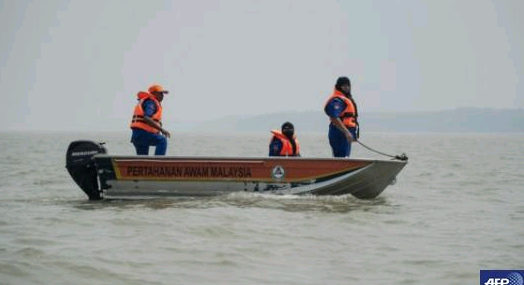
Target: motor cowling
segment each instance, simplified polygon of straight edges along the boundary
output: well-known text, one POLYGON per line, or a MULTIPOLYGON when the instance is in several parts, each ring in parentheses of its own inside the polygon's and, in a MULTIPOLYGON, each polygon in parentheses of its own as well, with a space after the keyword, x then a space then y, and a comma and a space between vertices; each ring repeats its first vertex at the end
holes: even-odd
POLYGON ((101 191, 99 185, 97 172, 94 161, 93 156, 97 154, 106 154, 108 150, 102 145, 105 144, 86 140, 78 140, 70 143, 66 155, 66 168, 73 179, 82 190, 86 193, 90 200, 96 200, 101 199, 101 191))

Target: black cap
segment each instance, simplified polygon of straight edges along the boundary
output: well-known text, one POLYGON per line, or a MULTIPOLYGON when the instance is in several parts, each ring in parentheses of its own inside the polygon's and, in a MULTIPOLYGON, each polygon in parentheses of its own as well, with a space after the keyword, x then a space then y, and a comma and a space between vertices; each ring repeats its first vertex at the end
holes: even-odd
POLYGON ((350 85, 351 87, 351 83, 349 78, 347 77, 339 77, 337 80, 336 85, 335 85, 337 88, 343 85, 350 85))
POLYGON ((282 126, 281 129, 294 129, 294 128, 293 124, 289 122, 285 122, 282 126))

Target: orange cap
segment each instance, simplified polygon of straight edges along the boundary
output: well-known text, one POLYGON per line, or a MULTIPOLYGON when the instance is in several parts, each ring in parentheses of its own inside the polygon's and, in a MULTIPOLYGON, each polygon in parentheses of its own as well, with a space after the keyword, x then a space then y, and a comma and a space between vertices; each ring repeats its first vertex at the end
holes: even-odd
POLYGON ((148 92, 150 93, 157 92, 165 93, 166 94, 170 92, 166 90, 164 90, 164 89, 161 85, 155 84, 156 85, 152 85, 148 88, 148 92))

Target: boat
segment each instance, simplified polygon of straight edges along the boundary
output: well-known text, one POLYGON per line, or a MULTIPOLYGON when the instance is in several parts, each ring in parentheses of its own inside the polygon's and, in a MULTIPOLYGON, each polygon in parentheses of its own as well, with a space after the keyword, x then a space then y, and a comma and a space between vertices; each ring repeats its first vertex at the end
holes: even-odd
POLYGON ((134 156, 112 155, 108 154, 103 142, 96 142, 88 140, 77 140, 70 143, 66 155, 66 168, 75 182, 91 200, 111 198, 174 196, 203 196, 218 195, 236 192, 248 192, 287 195, 343 195, 350 194, 361 199, 373 199, 383 192, 386 187, 396 181, 396 175, 407 165, 407 157, 398 157, 388 160, 333 158, 277 157, 197 157, 132 155, 134 156))

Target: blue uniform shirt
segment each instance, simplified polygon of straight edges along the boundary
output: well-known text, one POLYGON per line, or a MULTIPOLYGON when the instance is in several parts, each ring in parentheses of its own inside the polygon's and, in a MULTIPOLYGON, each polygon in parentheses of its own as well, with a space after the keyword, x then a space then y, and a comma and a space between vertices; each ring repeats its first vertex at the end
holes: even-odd
POLYGON ((282 142, 279 139, 273 138, 271 141, 269 148, 269 156, 279 156, 283 146, 282 142))
POLYGON ((151 117, 155 114, 157 110, 155 102, 152 100, 148 99, 143 102, 142 107, 144 111, 144 116, 151 117))
POLYGON ((338 98, 334 98, 329 102, 328 103, 325 108, 325 112, 329 117, 336 118, 340 117, 342 113, 345 109, 346 105, 343 100, 342 100, 338 98))

